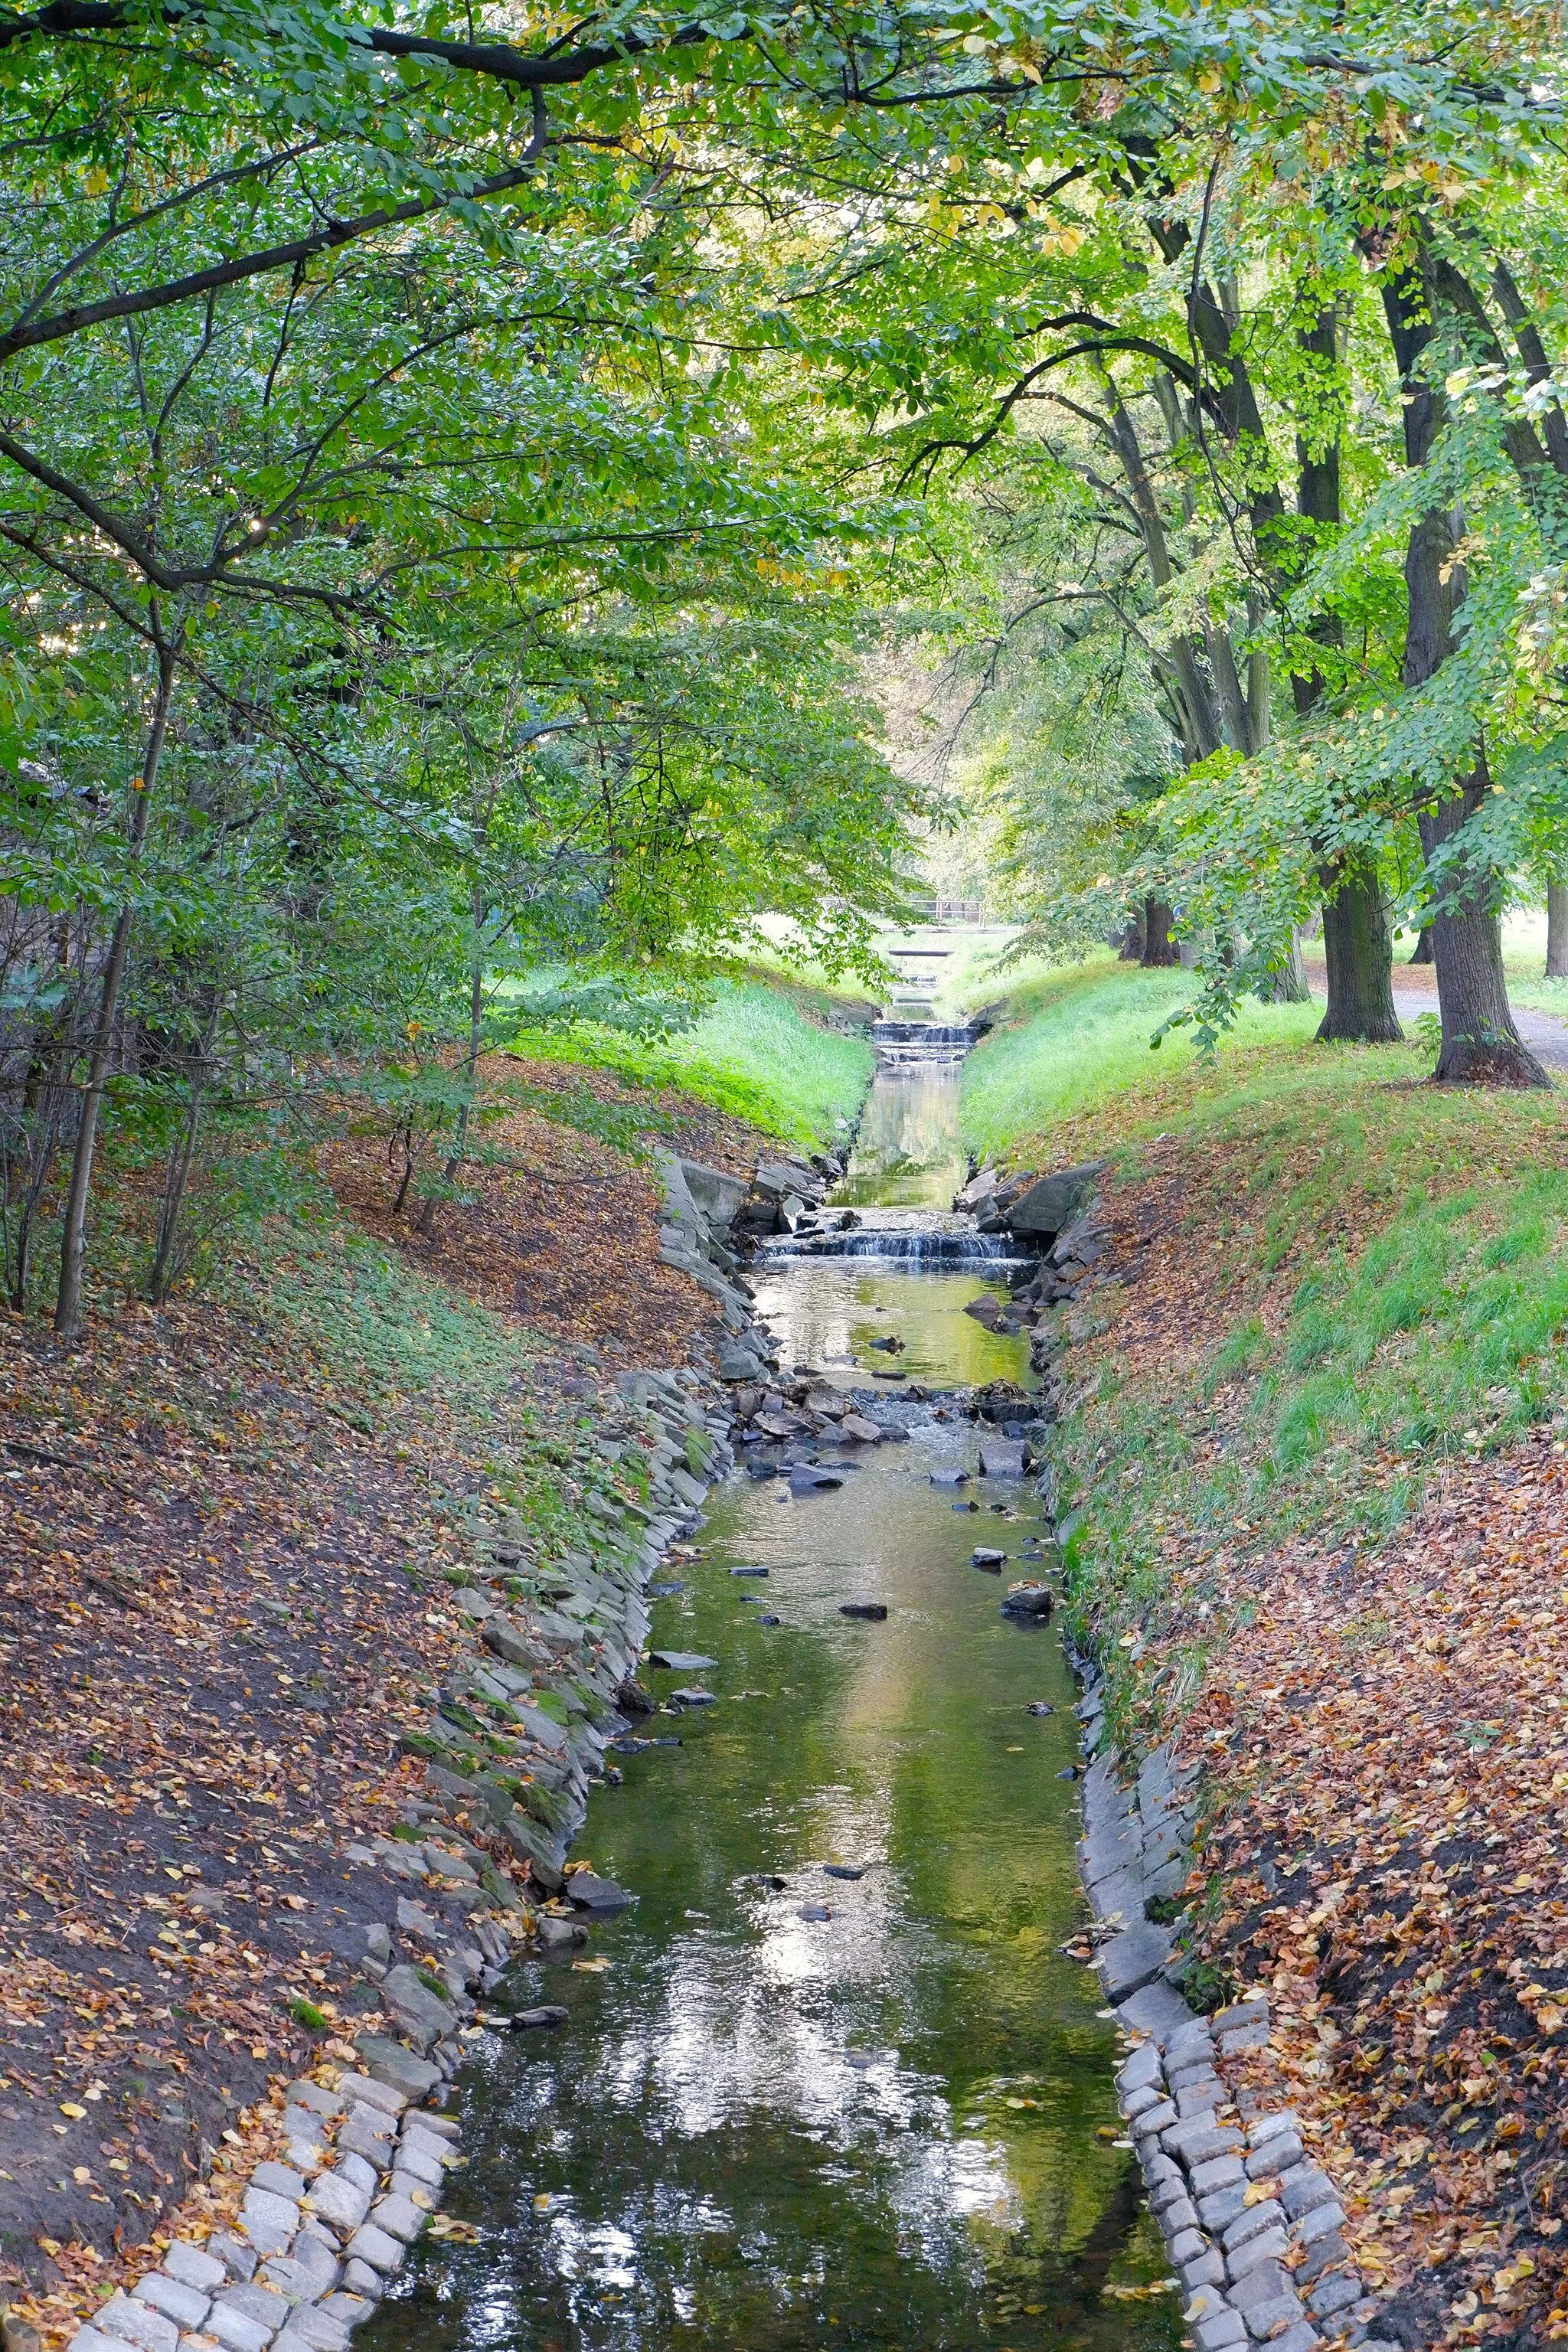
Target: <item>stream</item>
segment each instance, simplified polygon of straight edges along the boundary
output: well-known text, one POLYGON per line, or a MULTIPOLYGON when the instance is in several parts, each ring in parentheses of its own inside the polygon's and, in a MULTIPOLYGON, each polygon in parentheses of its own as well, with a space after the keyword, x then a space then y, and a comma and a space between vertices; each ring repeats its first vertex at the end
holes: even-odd
MULTIPOLYGON (((459 2083, 468 2167, 454 2178, 446 2210, 479 2229, 475 2244, 424 2242, 362 2341, 377 2352, 685 2352, 798 2347, 1120 2347, 1161 2352, 1180 2343, 1179 2309, 1111 2090, 1116 2039, 1090 1973, 1057 1951, 1078 1924, 1075 1686, 1054 1628, 1011 1623, 998 1604, 1042 1514, 1030 1482, 933 1486, 931 1474, 975 1467, 975 1425, 878 1384, 878 1403, 908 1424, 908 1439, 850 1455, 841 1488, 798 1498, 750 1458, 710 1496, 700 1537, 668 1567, 651 1641, 714 1663, 644 1675, 656 1694, 700 1682, 717 1704, 647 1717, 618 1759, 625 1783, 597 1790, 575 1853, 638 1895, 583 1952, 513 1969, 513 1997, 564 2004, 569 2021, 551 2034, 483 2035, 459 2083), (977 1542, 1007 1549, 1001 1578, 969 1564, 977 1542), (885 1622, 846 1619, 844 1602, 885 1603, 885 1622)), ((957 1060, 903 1055, 879 1068, 840 1194, 865 1220, 838 1254, 772 1250, 752 1271, 783 1360, 866 1393, 881 1337, 903 1340, 899 1365, 930 1388, 1028 1376, 1025 1341, 988 1332, 961 1309, 984 1282, 1005 1293, 1006 1267, 962 1251, 973 1228, 947 1207, 965 1169, 956 1140, 957 1060)))

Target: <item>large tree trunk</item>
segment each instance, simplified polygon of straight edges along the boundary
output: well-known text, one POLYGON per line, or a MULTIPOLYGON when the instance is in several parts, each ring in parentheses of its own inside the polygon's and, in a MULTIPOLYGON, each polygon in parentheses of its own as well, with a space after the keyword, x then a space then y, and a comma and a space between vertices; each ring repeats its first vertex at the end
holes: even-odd
POLYGON ((1393 1003, 1391 978, 1392 946, 1382 892, 1375 868, 1368 860, 1344 864, 1337 876, 1325 876, 1323 929, 1327 971, 1327 1010, 1316 1035, 1319 1041, 1353 1041, 1372 1044, 1401 1042, 1404 1034, 1393 1003))
MULTIPOLYGON (((1470 876, 1462 868, 1450 870, 1445 896, 1451 901, 1451 911, 1434 910, 1431 926, 1442 1023, 1442 1047, 1434 1077, 1438 1082, 1547 1087, 1551 1082, 1544 1069, 1520 1038, 1510 1008, 1503 968, 1500 919, 1488 904, 1489 876, 1482 869, 1470 876)), ((1447 795, 1417 819, 1427 860, 1453 838, 1481 802, 1489 783, 1483 761, 1458 793, 1447 795)))
POLYGON ((1172 909, 1168 904, 1155 898, 1150 898, 1145 901, 1143 950, 1141 961, 1144 968, 1173 967, 1181 963, 1180 950, 1171 935, 1172 909))
POLYGON ((1434 955, 1431 927, 1429 923, 1421 929, 1418 934, 1415 946, 1408 960, 1410 964, 1430 966, 1434 961, 1434 955))
POLYGON ((1568 883, 1553 882, 1547 886, 1547 941, 1545 978, 1568 978, 1568 883))
MULTIPOLYGON (((1442 1043, 1435 1081, 1548 1087, 1546 1072, 1519 1037, 1509 1006, 1499 921, 1492 907, 1494 878, 1486 868, 1459 863, 1440 875, 1436 889, 1447 911, 1434 910, 1430 925, 1442 1022, 1442 1043)), ((1434 506, 1410 528, 1405 568, 1408 615, 1403 675, 1406 688, 1417 688, 1435 676, 1454 651, 1453 621, 1466 591, 1452 512, 1434 506)), ((1384 304, 1404 391, 1403 421, 1407 467, 1414 470, 1426 466, 1444 423, 1443 395, 1425 375, 1424 361, 1455 273, 1440 263, 1422 263, 1384 285, 1384 304)), ((1416 816, 1427 865, 1481 804, 1489 784, 1484 751, 1478 740, 1474 766, 1416 816)))

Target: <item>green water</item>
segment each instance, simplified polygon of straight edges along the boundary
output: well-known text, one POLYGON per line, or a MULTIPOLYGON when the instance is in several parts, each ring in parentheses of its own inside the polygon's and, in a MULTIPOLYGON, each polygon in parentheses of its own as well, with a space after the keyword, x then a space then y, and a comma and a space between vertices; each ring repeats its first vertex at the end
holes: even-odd
POLYGON ((949 1210, 954 1194, 968 1180, 968 1159, 957 1141, 956 1120, 961 1066, 955 1063, 879 1071, 862 1113, 852 1164, 835 1198, 845 1204, 910 1205, 949 1210))
MULTIPOLYGON (((1005 1543, 1014 1562, 1041 1522, 1032 1487, 976 1482, 980 1512, 959 1511, 931 1473, 976 1460, 973 1424, 925 1413, 908 1442, 861 1454, 838 1491, 792 1501, 783 1482, 738 1474, 711 1496, 698 1558, 671 1564, 686 1589, 657 1604, 653 1643, 711 1655, 710 1710, 653 1716, 637 1731, 681 1742, 620 1757, 625 1785, 596 1791, 577 1853, 637 1894, 637 1907, 594 1932, 590 1969, 565 1959, 515 1969, 514 1996, 565 2004, 570 2021, 550 2035, 479 2037, 460 2084, 468 2167, 453 2178, 447 2210, 479 2229, 476 2245, 424 2243, 365 2338, 372 2347, 531 2352, 790 2352, 802 2346, 1166 2352, 1180 2341, 1179 2309, 1117 2120, 1110 2078, 1117 2045, 1090 1975, 1057 1951, 1082 1916, 1075 1878, 1074 1687, 1053 1627, 1014 1627, 998 1611, 1005 1580, 969 1565, 976 1542, 1005 1543), (842 1601, 884 1601, 886 1622, 845 1620, 842 1601), (854 1882, 827 1875, 829 1862, 864 1870, 854 1882), (766 1580, 731 1577, 741 1564, 766 1566, 766 1580)), ((780 1328, 795 1286, 797 1360, 827 1325, 900 1330, 921 1365, 939 1369, 944 1343, 980 1351, 947 1377, 1022 1376, 1024 1350, 956 1314, 976 1275, 924 1276, 859 1261, 794 1262, 769 1275, 770 1313, 780 1328)), ((694 1678, 645 1670, 658 1692, 694 1678)))

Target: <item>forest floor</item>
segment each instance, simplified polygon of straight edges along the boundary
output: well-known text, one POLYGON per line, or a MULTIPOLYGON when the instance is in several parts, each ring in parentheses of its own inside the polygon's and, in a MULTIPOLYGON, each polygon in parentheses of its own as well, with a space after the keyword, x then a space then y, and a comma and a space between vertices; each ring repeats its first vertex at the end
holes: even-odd
POLYGON ((1116 1241, 1110 1277, 1068 1310, 1069 1399, 1059 1436, 1061 1501, 1084 1514, 1068 1546, 1068 1600, 1111 1668, 1118 1742, 1136 1753, 1168 1737, 1205 1772, 1198 1864, 1187 1886, 1196 1988, 1205 1996, 1263 1989, 1271 2000, 1271 2044, 1245 2063, 1255 2087, 1303 2116, 1350 2215, 1346 2234, 1364 2276, 1393 2293, 1389 2316, 1408 2345, 1568 2339, 1568 1098, 1438 1092, 1400 1051, 1274 1048, 1172 1081, 1156 1105, 1094 1114, 1050 1135, 1050 1159, 1116 1155, 1105 1194, 1116 1241))
MULTIPOLYGON (((237 2201, 243 2179, 276 2137, 281 2084, 376 2018, 374 1990, 357 1974, 367 1921, 387 1916, 386 1883, 344 1856, 348 1843, 389 1828, 411 1790, 393 1741, 470 1633, 450 1589, 471 1556, 475 1501, 500 1495, 557 1538, 574 1527, 595 1402, 623 1365, 677 1363, 711 1338, 710 1301, 658 1259, 658 1195, 649 1168, 524 1108, 489 1130, 517 1167, 482 1171, 466 1205, 441 1202, 428 1236, 391 1215, 384 1138, 347 1137, 326 1153, 327 1172, 350 1219, 275 1229, 209 1293, 184 1293, 157 1313, 104 1286, 83 1348, 62 1351, 39 1317, 9 1316, 0 1373, 0 1756, 6 1832, 0 1843, 0 2300, 58 2344, 155 2231, 200 2230, 237 2201)), ((734 1167, 753 1160, 762 1138, 696 1104, 665 1097, 666 1142, 734 1167)), ((634 1115, 649 1101, 595 1074, 602 1097, 634 1115)))

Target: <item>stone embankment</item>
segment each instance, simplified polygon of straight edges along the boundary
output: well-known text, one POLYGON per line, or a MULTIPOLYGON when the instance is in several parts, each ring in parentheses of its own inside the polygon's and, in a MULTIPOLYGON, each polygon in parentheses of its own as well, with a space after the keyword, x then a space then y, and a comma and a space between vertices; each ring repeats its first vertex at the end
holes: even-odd
MULTIPOLYGON (((1377 2331, 1384 2301, 1359 2276, 1343 2236, 1345 2212, 1329 2174, 1311 2158, 1311 2129, 1289 2110, 1266 2110, 1245 2084, 1226 2081, 1227 2062, 1268 2042, 1268 2000, 1256 1994, 1206 2016, 1195 2011, 1182 1990, 1189 1976, 1180 1902, 1189 1877, 1198 1790, 1195 1769, 1175 1770, 1169 1750, 1157 1749, 1133 1769, 1106 1740, 1104 1677, 1097 1664, 1074 1654, 1085 1687, 1079 1706, 1086 1758, 1079 1871, 1092 1916, 1089 1945, 1103 1990, 1131 2046, 1117 2075, 1120 2102, 1185 2302, 1184 2318, 1197 2352, 1226 2352, 1258 2342, 1289 2352, 1331 2344, 1396 2352, 1377 2331)), ((1061 1220, 1037 1286, 1040 1297, 1069 1298, 1110 1273, 1105 1224, 1095 1196, 1093 1164, 1044 1179, 1030 1176, 990 1187, 996 1217, 1061 1220)), ((1047 1360, 1061 1340, 1055 1328, 1041 1335, 1047 1360)), ((1069 1515, 1057 1533, 1069 1542, 1075 1522, 1069 1515)), ((1048 1502, 1053 1483, 1047 1471, 1039 1489, 1048 1502)))

